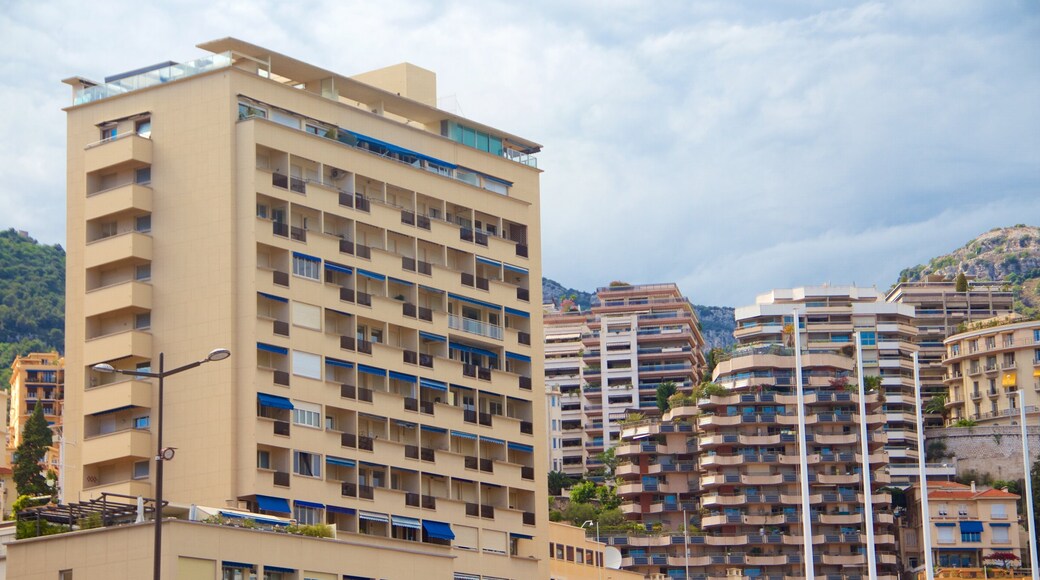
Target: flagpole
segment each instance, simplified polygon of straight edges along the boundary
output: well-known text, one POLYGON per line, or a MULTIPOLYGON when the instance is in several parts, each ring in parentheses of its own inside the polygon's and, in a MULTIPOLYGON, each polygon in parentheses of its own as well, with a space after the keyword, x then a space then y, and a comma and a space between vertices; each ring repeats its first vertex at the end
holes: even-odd
POLYGON ((923 428, 923 407, 922 402, 919 359, 917 352, 913 352, 912 356, 914 368, 914 377, 916 408, 916 417, 918 452, 918 473, 921 490, 921 517, 923 533, 923 538, 924 559, 926 571, 926 580, 934 580, 934 572, 931 535, 931 526, 928 493, 924 429, 923 428))
POLYGON ((801 490, 803 549, 803 556, 806 580, 815 580, 813 553, 811 521, 812 517, 809 488, 808 456, 807 441, 807 428, 802 369, 800 334, 800 316, 798 310, 793 309, 793 327, 795 350, 796 380, 797 410, 799 433, 798 441, 799 445, 799 462, 801 473, 801 490))
POLYGON ((1040 563, 1038 559, 1036 522, 1033 498, 1033 490, 1030 463, 1030 456, 1026 415, 1025 392, 1023 386, 1018 387, 1020 415, 1020 426, 1022 441, 1022 449, 1027 513, 1025 514, 1028 524, 1030 559, 1032 580, 1040 580, 1040 563))
MULTIPOLYGON (((870 462, 866 405, 865 374, 863 364, 861 332, 855 332, 855 339, 857 362, 857 374, 859 390, 860 433, 861 453, 864 461, 861 468, 864 499, 864 516, 867 539, 867 563, 869 580, 877 580, 877 565, 875 547, 875 532, 874 528, 871 467, 870 462)), ((879 383, 878 390, 882 388, 879 383)))

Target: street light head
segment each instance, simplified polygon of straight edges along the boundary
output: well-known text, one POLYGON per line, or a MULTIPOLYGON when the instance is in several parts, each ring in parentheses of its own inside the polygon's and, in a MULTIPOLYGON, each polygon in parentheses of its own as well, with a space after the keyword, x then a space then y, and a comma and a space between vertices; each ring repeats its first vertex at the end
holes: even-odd
POLYGON ((207 362, 211 362, 220 361, 229 358, 231 354, 230 350, 223 348, 213 349, 207 356, 206 359, 207 362))
POLYGON ((102 364, 97 364, 92 367, 93 371, 104 373, 115 373, 116 369, 112 365, 105 363, 100 363, 102 364))
POLYGON ((594 524, 594 521, 592 520, 586 520, 586 521, 582 523, 580 527, 583 528, 587 527, 585 526, 590 526, 594 524))

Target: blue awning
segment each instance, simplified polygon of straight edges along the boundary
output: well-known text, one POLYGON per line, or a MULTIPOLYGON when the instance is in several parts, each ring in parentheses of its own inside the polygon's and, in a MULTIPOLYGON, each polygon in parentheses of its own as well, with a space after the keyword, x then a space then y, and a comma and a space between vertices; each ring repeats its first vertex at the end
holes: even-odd
POLYGON ((415 285, 412 282, 404 280, 391 277, 389 279, 390 283, 391 282, 403 285, 410 287, 415 285))
POLYGON ((447 429, 426 425, 422 425, 421 428, 422 431, 437 433, 447 433, 447 429))
POLYGON ((526 318, 530 318, 530 314, 528 312, 508 307, 505 308, 506 313, 515 316, 526 318))
POLYGON ((354 272, 351 268, 332 262, 326 261, 324 266, 326 270, 330 270, 348 275, 350 275, 354 272))
POLYGON ((433 341, 442 342, 446 342, 447 338, 443 336, 436 334, 423 331, 419 331, 419 336, 424 339, 433 341))
POLYGON ((959 528, 961 533, 980 533, 983 531, 983 527, 982 522, 976 521, 960 521, 959 524, 959 528))
POLYGON ((476 435, 458 431, 452 430, 451 432, 451 436, 474 440, 478 439, 476 435))
POLYGON ((399 420, 394 420, 394 423, 398 426, 404 428, 411 429, 416 427, 416 423, 412 422, 405 421, 399 420))
POLYGON ((385 523, 389 523, 389 517, 385 514, 376 513, 372 512, 360 511, 359 514, 360 519, 365 520, 378 522, 385 523))
POLYGON ((326 463, 329 464, 344 467, 355 467, 356 465, 354 460, 336 457, 334 456, 326 455, 326 463))
POLYGON ((440 391, 447 391, 448 387, 446 383, 439 381, 431 379, 424 378, 420 378, 419 381, 420 386, 440 391))
POLYGON ((337 359, 330 357, 325 357, 325 361, 327 365, 350 369, 354 368, 353 363, 337 359))
POLYGON ((326 511, 330 513, 339 513, 343 514, 352 515, 356 513, 356 510, 353 508, 336 506, 330 505, 326 505, 326 511))
POLYGON ((529 535, 512 532, 510 532, 510 536, 513 538, 531 540, 529 539, 533 539, 533 536, 529 535))
POLYGON ((474 299, 451 293, 448 293, 449 298, 457 300, 478 306, 498 311, 503 307, 495 304, 474 299))
POLYGON ((261 342, 257 342, 257 349, 263 351, 270 352, 275 354, 286 355, 288 354, 288 349, 286 348, 261 342))
POLYGON ((419 519, 395 515, 392 518, 392 525, 412 529, 420 529, 420 524, 419 519))
MULTIPOLYGON (((112 413, 120 412, 126 410, 135 408, 135 405, 127 405, 114 408, 108 409, 90 414, 90 416, 99 416, 112 413)), ((49 426, 55 422, 48 422, 49 426)))
POLYGON ((286 574, 293 574, 296 570, 291 568, 287 568, 268 565, 264 565, 264 571, 278 572, 286 574))
POLYGON ((506 444, 504 440, 483 436, 481 436, 480 440, 489 444, 502 445, 506 444))
POLYGON ((533 446, 529 445, 522 444, 518 443, 510 442, 508 444, 508 448, 515 451, 532 452, 533 454, 533 446))
POLYGON ((259 508, 268 511, 284 513, 292 513, 292 512, 287 499, 276 497, 257 494, 256 498, 259 508))
POLYGON ((449 348, 465 352, 486 356, 497 359, 498 357, 497 353, 479 348, 452 342, 449 344, 449 348))
POLYGON ((455 535, 451 529, 450 524, 442 522, 428 520, 424 520, 422 523, 423 528, 426 532, 430 539, 453 540, 455 539, 455 535))
MULTIPOLYGON (((453 388, 465 391, 475 391, 476 389, 469 387, 461 385, 455 384, 451 384, 451 388, 453 388)), ((517 400, 521 400, 523 399, 519 399, 517 400)))
POLYGON ((499 268, 503 265, 500 262, 479 256, 476 256, 476 260, 478 263, 497 268, 499 268))
POLYGON ((424 285, 420 285, 420 288, 424 290, 432 293, 443 294, 445 291, 441 289, 430 287, 424 285))
POLYGON ((359 142, 363 142, 377 146, 400 155, 408 155, 451 169, 457 168, 457 165, 446 161, 410 150, 390 143, 348 130, 344 129, 345 132, 350 134, 356 138, 359 142))
POLYGON ((390 378, 395 379, 413 384, 417 382, 417 376, 390 370, 389 373, 390 378))
POLYGON ((306 259, 307 260, 321 262, 320 258, 293 251, 293 257, 296 258, 306 259))
POLYGON ((384 275, 372 272, 366 270, 358 269, 357 272, 360 275, 374 280, 381 281, 385 281, 385 277, 384 275))
MULTIPOLYGON (((238 562, 222 560, 222 567, 235 568, 239 568, 254 569, 255 572, 255 564, 253 564, 238 562)), ((228 516, 231 517, 236 517, 234 516, 228 516)))
POLYGON ((259 295, 265 298, 279 302, 287 303, 289 299, 278 296, 262 292, 258 292, 259 295))
POLYGON ((955 527, 956 525, 955 523, 949 522, 938 522, 934 524, 938 527, 955 527))
POLYGON ((324 504, 306 501, 300 500, 294 500, 294 505, 297 506, 313 508, 320 509, 326 509, 324 504))
POLYGON ((530 363, 532 359, 528 356, 524 355, 510 352, 507 351, 505 354, 506 358, 518 361, 530 363))
POLYGON ((262 393, 257 393, 258 402, 262 406, 274 408, 290 410, 294 409, 294 406, 291 401, 287 398, 279 396, 262 393))
POLYGON ((503 263, 504 268, 515 273, 523 274, 526 275, 530 272, 525 268, 524 268, 506 263, 503 263))
POLYGON ((990 523, 989 525, 992 527, 1010 527, 1010 523, 990 523))
MULTIPOLYGON (((220 515, 224 517, 236 519, 251 519, 258 523, 270 525, 288 526, 289 522, 266 518, 252 514, 244 514, 235 512, 223 511, 219 511, 220 515)), ((247 567, 251 564, 243 564, 242 567, 247 567)))
POLYGON ((358 371, 364 373, 377 376, 386 377, 386 370, 373 367, 366 365, 358 364, 357 367, 358 371))

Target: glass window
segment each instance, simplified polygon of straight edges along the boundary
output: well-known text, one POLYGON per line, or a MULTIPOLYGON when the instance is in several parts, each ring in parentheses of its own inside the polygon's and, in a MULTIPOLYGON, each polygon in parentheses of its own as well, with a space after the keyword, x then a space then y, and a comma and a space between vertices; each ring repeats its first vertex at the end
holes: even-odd
POLYGON ((293 254, 293 274, 299 276, 317 280, 321 279, 319 275, 321 260, 317 258, 313 258, 299 254, 293 254))
POLYGON ((133 429, 148 429, 150 424, 150 417, 146 415, 139 417, 135 417, 133 420, 133 429))
POLYGON ((320 405, 298 401, 294 401, 293 418, 293 422, 298 425, 307 426, 317 428, 321 428, 321 410, 320 405))
POLYGON ((139 168, 135 170, 135 183, 140 184, 147 184, 151 182, 151 166, 147 167, 139 168))
POLYGON ((140 135, 144 137, 150 137, 151 129, 151 122, 150 118, 146 118, 137 121, 135 126, 136 132, 140 135))
POLYGON ((151 275, 151 269, 150 264, 142 264, 135 267, 135 279, 139 281, 146 280, 150 279, 151 275))
POLYGON ((304 476, 311 477, 321 477, 321 454, 299 451, 294 451, 294 473, 304 476))
POLYGON ((323 509, 298 505, 294 505, 293 514, 299 525, 314 525, 323 523, 322 516, 323 509))
POLYGON ((135 221, 135 230, 138 232, 151 232, 151 215, 145 215, 143 216, 138 216, 135 221))
POLYGON ((135 315, 134 328, 139 330, 146 329, 150 328, 150 313, 146 312, 147 313, 140 313, 135 315))
POLYGON ((149 476, 150 464, 148 460, 138 461, 133 464, 133 479, 144 479, 149 476))
POLYGON ((257 467, 261 469, 271 469, 270 452, 266 450, 257 450, 257 467))
POLYGON ((467 146, 472 147, 476 147, 476 133, 474 129, 467 127, 462 127, 462 143, 467 146))
POLYGON ((961 532, 961 541, 966 543, 971 542, 981 542, 981 533, 977 532, 961 532))

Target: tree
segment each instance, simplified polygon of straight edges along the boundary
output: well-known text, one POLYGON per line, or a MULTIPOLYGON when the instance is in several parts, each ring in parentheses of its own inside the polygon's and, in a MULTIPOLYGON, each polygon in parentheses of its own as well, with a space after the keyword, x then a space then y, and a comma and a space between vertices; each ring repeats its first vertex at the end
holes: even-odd
POLYGON ((945 394, 940 394, 932 397, 923 405, 923 410, 925 414, 934 414, 941 415, 945 413, 945 405, 947 401, 947 398, 945 394))
POLYGON ((608 473, 611 478, 615 475, 619 460, 616 455, 617 446, 613 446, 608 449, 596 455, 596 459, 600 461, 608 471, 608 473))
POLYGON ((955 280, 955 292, 968 292, 968 282, 966 277, 963 272, 959 272, 955 280))
MULTIPOLYGON (((1030 476, 1032 481, 1033 497, 1034 511, 1040 506, 1040 458, 1032 466, 1030 476)), ((1032 528, 1033 525, 1040 526, 1040 515, 1034 513, 1034 522, 1029 522, 1030 528, 1033 529, 1040 529, 1040 527, 1036 528, 1032 528)))
POLYGON ((562 513, 562 518, 567 521, 570 521, 573 525, 580 526, 586 521, 591 520, 596 520, 599 514, 596 506, 586 503, 576 503, 572 502, 568 506, 562 513))
POLYGON ((618 496, 615 488, 607 486, 600 486, 597 490, 596 496, 599 501, 601 510, 610 510, 619 508, 621 504, 621 498, 618 496))
POLYGON ((588 503, 597 496, 596 484, 594 482, 586 480, 575 485, 571 488, 570 495, 571 504, 578 503, 588 503))
POLYGON ((22 440, 16 451, 16 457, 13 468, 14 481, 19 495, 28 495, 32 496, 47 495, 52 492, 46 484, 46 480, 42 473, 40 464, 52 442, 52 433, 44 417, 42 405, 37 405, 23 429, 22 440))
POLYGON ((549 494, 553 496, 561 495, 563 489, 570 486, 574 481, 564 473, 559 471, 550 471, 548 474, 548 486, 549 494))
POLYGON ((1010 552, 994 552, 984 557, 984 561, 989 561, 996 562, 998 566, 1005 568, 1011 568, 1014 562, 1020 560, 1018 556, 1010 552))
POLYGON ((666 381, 659 384, 656 389, 656 402, 659 409, 662 413, 666 412, 669 408, 668 398, 675 394, 678 391, 675 383, 671 381, 666 381))

